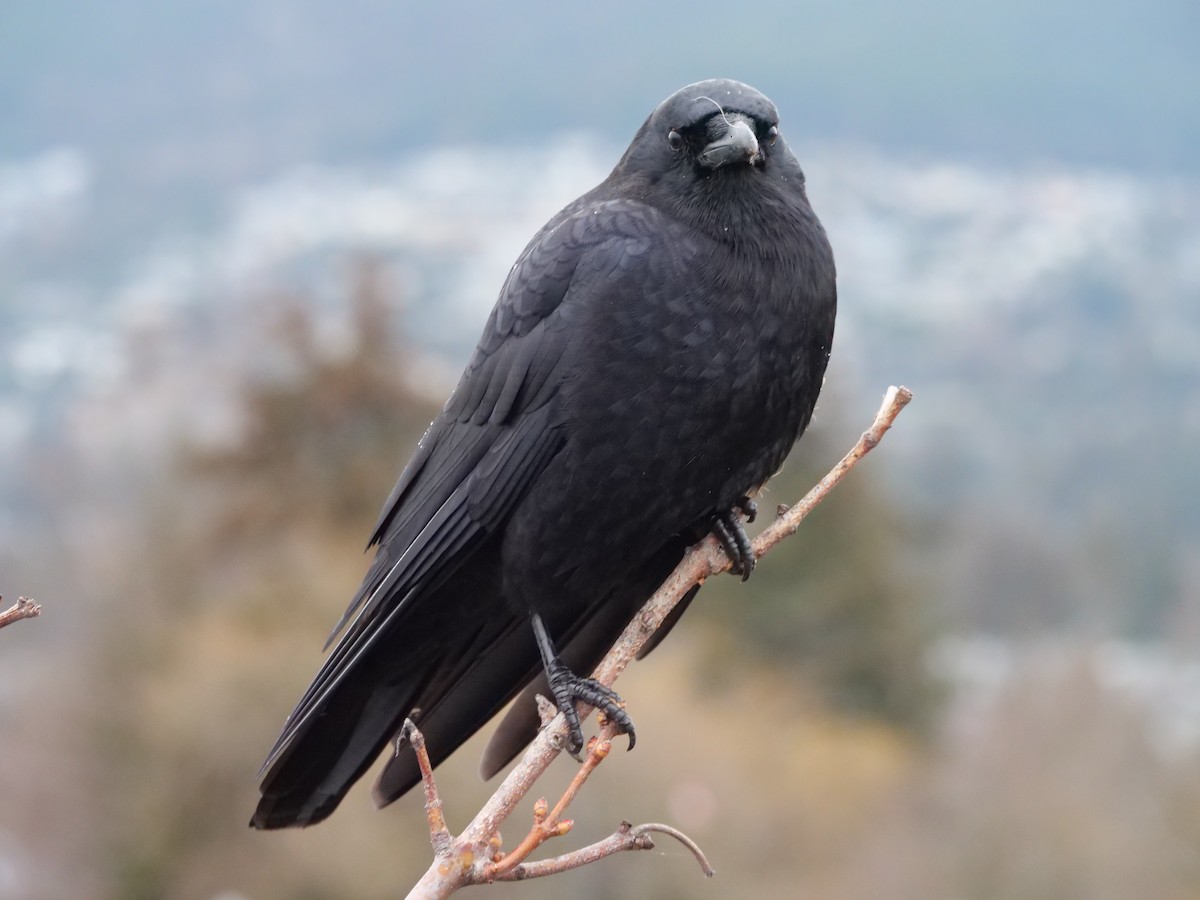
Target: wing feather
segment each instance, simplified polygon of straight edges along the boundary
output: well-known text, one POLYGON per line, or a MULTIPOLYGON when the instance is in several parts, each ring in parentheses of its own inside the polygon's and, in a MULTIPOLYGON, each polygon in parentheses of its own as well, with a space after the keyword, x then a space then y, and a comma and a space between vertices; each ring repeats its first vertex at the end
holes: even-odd
POLYGON ((517 615, 499 615, 478 634, 421 634, 440 614, 438 592, 490 538, 494 538, 567 439, 563 405, 554 401, 570 376, 573 342, 588 339, 579 328, 575 298, 593 306, 619 269, 651 212, 643 207, 615 209, 611 203, 589 205, 586 196, 552 220, 532 241, 510 273, 477 348, 453 395, 427 430, 384 505, 368 546, 378 547, 375 560, 330 639, 341 636, 287 721, 263 767, 264 820, 272 827, 324 817, 390 735, 391 719, 406 712, 396 705, 416 702, 454 731, 454 747, 532 676, 537 657, 517 615), (500 666, 511 683, 466 684, 466 675, 475 666, 500 666), (306 748, 333 763, 323 774, 312 770, 306 748), (584 284, 572 285, 581 264, 589 272, 584 284), (415 629, 413 641, 403 638, 408 625, 415 629), (457 708, 464 690, 469 709, 457 708))

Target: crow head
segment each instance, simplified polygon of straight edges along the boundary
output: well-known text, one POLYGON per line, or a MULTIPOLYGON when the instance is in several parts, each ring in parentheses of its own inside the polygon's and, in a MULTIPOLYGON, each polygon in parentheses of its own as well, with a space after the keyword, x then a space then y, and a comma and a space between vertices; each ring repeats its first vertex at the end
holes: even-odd
POLYGON ((726 233, 730 224, 743 226, 770 208, 806 206, 803 171, 780 133, 778 112, 774 104, 755 89, 734 80, 714 79, 685 86, 662 102, 644 123, 610 178, 626 193, 670 212, 673 216, 712 234, 714 225, 726 233))

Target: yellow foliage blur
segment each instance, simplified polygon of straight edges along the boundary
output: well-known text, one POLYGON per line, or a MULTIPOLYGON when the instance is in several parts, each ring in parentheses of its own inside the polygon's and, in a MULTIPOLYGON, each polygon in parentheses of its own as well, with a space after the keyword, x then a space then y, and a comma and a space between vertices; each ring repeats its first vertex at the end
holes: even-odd
MULTIPOLYGON (((920 583, 900 565, 904 530, 869 474, 861 471, 743 586, 728 578, 706 587, 682 627, 620 683, 639 726, 638 750, 611 754, 572 808, 575 830, 547 849, 557 853, 608 835, 620 821, 666 821, 688 831, 705 849, 719 874, 706 882, 687 851, 662 838, 652 853, 627 854, 544 882, 493 886, 497 897, 761 897, 1034 900, 1200 897, 1200 772, 1195 747, 1170 754, 1155 742, 1143 713, 1098 685, 1082 651, 1077 665, 1051 675, 1031 671, 964 716, 946 704, 927 666, 934 614, 920 603, 920 583)), ((234 447, 187 447, 147 493, 133 521, 114 525, 103 561, 88 571, 106 602, 97 637, 60 659, 19 710, 0 775, 0 839, 19 849, 38 881, 0 880, 0 897, 377 898, 402 896, 431 860, 420 799, 415 793, 377 813, 360 784, 329 822, 305 831, 261 834, 246 827, 257 796, 255 771, 290 708, 321 662, 320 646, 363 573, 362 544, 382 498, 437 404, 421 392, 388 330, 386 294, 368 271, 351 298, 358 342, 352 353, 330 358, 314 349, 302 311, 285 308, 282 347, 295 363, 287 379, 246 385, 244 436, 234 447)), ((490 791, 474 774, 484 734, 438 770, 451 828, 462 826, 490 791)), ((836 453, 820 428, 801 446, 802 459, 772 484, 762 508, 794 498, 836 453)), ((548 797, 566 785, 574 765, 563 757, 545 779, 548 797)), ((504 835, 513 846, 529 820, 532 797, 504 835)))

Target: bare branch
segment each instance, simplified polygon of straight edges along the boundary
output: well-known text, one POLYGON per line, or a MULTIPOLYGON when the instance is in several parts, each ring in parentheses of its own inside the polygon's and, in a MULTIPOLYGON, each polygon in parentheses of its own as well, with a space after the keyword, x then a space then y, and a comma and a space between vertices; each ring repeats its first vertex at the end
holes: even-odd
POLYGON ((633 828, 632 832, 636 834, 643 834, 651 832, 663 833, 677 840, 693 853, 705 877, 713 877, 716 873, 705 855, 695 841, 678 829, 662 823, 645 823, 633 828))
POLYGON ((753 543, 755 557, 759 558, 785 538, 795 533, 801 523, 863 457, 877 446, 900 412, 912 399, 912 392, 904 387, 890 386, 872 424, 855 445, 834 467, 830 472, 795 505, 781 513, 775 522, 761 533, 753 543))
MULTIPOLYGON (((436 855, 432 865, 408 896, 409 900, 443 899, 465 885, 533 877, 573 868, 625 849, 641 849, 648 839, 646 831, 661 831, 680 839, 693 850, 708 875, 712 873, 706 859, 692 841, 668 826, 646 825, 618 831, 604 841, 545 862, 524 862, 529 853, 550 837, 569 831, 569 821, 558 818, 586 779, 604 757, 593 750, 611 740, 614 731, 606 724, 565 794, 551 813, 539 802, 533 828, 515 851, 504 857, 497 852, 499 828, 566 744, 566 724, 560 713, 537 736, 523 756, 462 834, 436 855)), ((690 548, 677 568, 634 618, 592 676, 610 687, 691 587, 732 566, 716 538, 709 537, 690 548)), ((908 388, 892 386, 888 390, 871 426, 843 458, 798 504, 780 512, 778 519, 754 540, 753 549, 756 560, 798 529, 799 525, 861 459, 877 445, 912 396, 908 388)), ((433 779, 430 772, 426 781, 427 801, 433 779)), ((592 710, 580 705, 581 719, 592 710)))
MULTIPOLYGON (((28 598, 19 597, 17 603, 8 609, 0 613, 0 629, 22 619, 37 617, 41 614, 41 605, 28 598)), ((0 602, 4 598, 0 597, 0 602)))
POLYGON ((606 727, 605 732, 589 741, 587 756, 553 810, 548 810, 548 805, 543 797, 535 806, 533 827, 515 850, 484 868, 483 880, 491 881, 504 876, 524 861, 530 853, 548 839, 566 834, 573 825, 573 820, 563 820, 562 815, 592 772, 611 752, 611 727, 606 727))
POLYGON ((699 846, 684 833, 670 826, 658 823, 648 823, 636 826, 624 821, 613 835, 580 849, 546 860, 522 863, 495 880, 521 880, 551 875, 588 864, 622 851, 652 849, 656 847, 649 833, 657 832, 669 835, 679 841, 693 853, 706 877, 712 877, 715 873, 699 846))
MULTIPOLYGON (((411 746, 416 754, 425 792, 425 806, 430 832, 432 847, 436 856, 441 855, 448 851, 453 838, 446 825, 442 803, 433 774, 433 768, 427 750, 424 737, 410 718, 405 718, 402 729, 402 736, 411 746)), ((395 753, 402 752, 402 746, 397 742, 395 753)))

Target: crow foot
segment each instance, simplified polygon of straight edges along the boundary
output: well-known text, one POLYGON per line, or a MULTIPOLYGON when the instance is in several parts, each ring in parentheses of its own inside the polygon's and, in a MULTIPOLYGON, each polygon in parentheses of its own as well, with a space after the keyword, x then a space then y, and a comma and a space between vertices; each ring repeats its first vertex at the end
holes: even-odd
POLYGON ((755 523, 758 510, 757 503, 748 496, 744 495, 734 503, 734 509, 740 510, 745 516, 747 523, 755 523))
POLYGON ((629 735, 629 750, 636 744, 636 733, 632 720, 624 708, 624 702, 617 693, 594 679, 578 677, 558 661, 555 665, 547 670, 548 681, 557 706, 567 720, 569 737, 566 749, 574 756, 578 756, 584 745, 582 729, 576 706, 576 702, 582 702, 598 710, 610 721, 615 724, 618 732, 629 735))
POLYGON ((748 522, 752 522, 757 513, 756 503, 744 496, 734 506, 720 514, 713 521, 712 531, 718 539, 731 562, 731 573, 740 574, 742 581, 746 581, 754 569, 756 560, 752 546, 742 524, 738 511, 745 514, 748 522))
POLYGON ((566 720, 568 731, 567 751, 577 758, 584 745, 581 722, 576 707, 576 702, 582 702, 596 709, 616 726, 618 733, 628 734, 630 750, 634 747, 636 740, 634 723, 624 708, 624 702, 615 691, 592 678, 583 678, 575 674, 559 659, 540 615, 534 613, 531 619, 549 686, 554 697, 555 704, 566 720))

